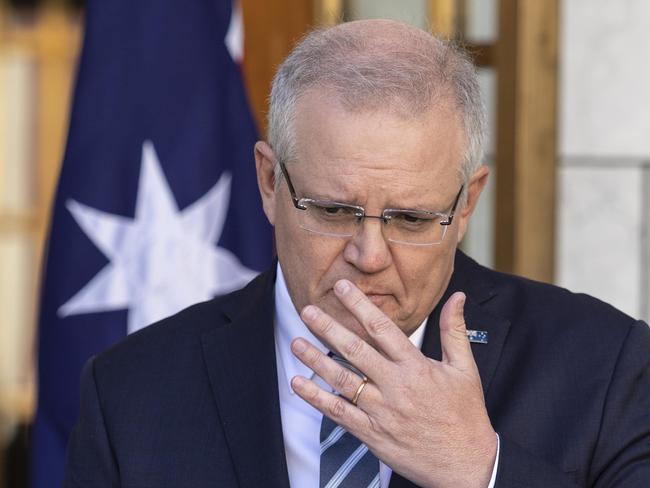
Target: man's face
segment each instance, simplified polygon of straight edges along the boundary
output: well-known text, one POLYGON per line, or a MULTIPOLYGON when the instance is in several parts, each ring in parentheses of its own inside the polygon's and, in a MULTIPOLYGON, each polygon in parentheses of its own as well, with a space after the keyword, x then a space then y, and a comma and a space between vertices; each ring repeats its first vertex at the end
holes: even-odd
MULTIPOLYGON (((441 107, 415 119, 405 119, 384 111, 348 112, 335 99, 311 92, 300 100, 295 121, 298 161, 288 163, 287 168, 298 196, 356 204, 365 207, 367 215, 380 215, 384 208, 420 209, 449 212, 462 183, 458 172, 463 150, 463 133, 460 119, 452 110, 441 107)), ((299 226, 299 210, 294 207, 285 181, 274 191, 272 170, 275 157, 266 143, 257 143, 256 154, 259 183, 266 214, 275 229, 277 253, 292 300, 298 311, 310 303, 318 306, 366 340, 368 336, 360 325, 335 297, 333 286, 339 279, 346 278, 354 283, 389 317, 407 334, 413 332, 436 305, 447 286, 453 269, 454 253, 487 175, 484 168, 472 179, 468 207, 460 207, 441 244, 427 246, 412 246, 388 242, 382 232, 383 223, 377 219, 365 219, 353 237, 343 238, 310 233, 299 226)))

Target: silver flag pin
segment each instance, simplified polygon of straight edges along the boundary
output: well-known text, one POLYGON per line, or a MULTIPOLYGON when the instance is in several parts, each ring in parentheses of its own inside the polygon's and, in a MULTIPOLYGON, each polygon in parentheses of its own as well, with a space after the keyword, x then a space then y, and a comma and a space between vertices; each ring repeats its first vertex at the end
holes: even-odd
POLYGON ((488 343, 488 332, 479 330, 467 330, 466 333, 468 338, 471 343, 486 344, 488 343))

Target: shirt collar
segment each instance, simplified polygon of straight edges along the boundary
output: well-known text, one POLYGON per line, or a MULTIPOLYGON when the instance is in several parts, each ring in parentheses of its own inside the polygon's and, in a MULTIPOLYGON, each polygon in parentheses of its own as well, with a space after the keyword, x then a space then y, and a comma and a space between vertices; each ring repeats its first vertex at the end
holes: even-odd
MULTIPOLYGON (((316 375, 291 352, 291 342, 298 337, 303 337, 325 354, 329 353, 329 349, 310 331, 302 321, 290 297, 280 263, 278 261, 275 286, 275 333, 276 349, 283 366, 289 391, 294 394, 291 388, 291 379, 297 375, 312 379, 316 375)), ((421 324, 408 339, 420 350, 428 317, 421 324)))
POLYGON ((299 375, 311 379, 314 375, 313 371, 303 364, 291 351, 291 342, 298 337, 303 337, 325 354, 329 352, 328 348, 315 336, 311 332, 302 321, 290 297, 281 267, 278 261, 275 286, 275 333, 276 347, 286 375, 286 379, 290 393, 294 393, 291 387, 291 380, 294 376, 299 375))

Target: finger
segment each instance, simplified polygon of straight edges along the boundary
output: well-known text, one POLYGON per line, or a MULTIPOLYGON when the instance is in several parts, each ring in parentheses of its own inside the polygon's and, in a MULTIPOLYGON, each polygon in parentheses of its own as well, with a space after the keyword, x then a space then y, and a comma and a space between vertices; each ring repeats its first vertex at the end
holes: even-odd
POLYGON ((318 337, 341 355, 364 374, 376 383, 380 382, 382 378, 392 377, 390 369, 391 364, 384 357, 365 341, 348 329, 340 324, 317 306, 309 305, 302 310, 301 317, 309 329, 318 337))
MULTIPOLYGON (((355 396, 361 385, 364 381, 362 377, 341 365, 323 353, 303 338, 296 338, 291 345, 292 350, 296 357, 325 381, 329 385, 347 399, 352 400, 355 396)), ((371 406, 377 399, 371 400, 371 397, 376 397, 378 392, 372 385, 368 384, 363 388, 363 395, 358 396, 358 404, 363 396, 364 406, 371 406)))
POLYGON ((292 389, 305 401, 335 422, 363 442, 366 442, 366 433, 370 432, 371 425, 367 414, 343 398, 339 396, 326 391, 321 388, 314 382, 301 376, 294 376, 291 381, 292 389))
POLYGON ((414 357, 414 353, 419 353, 418 349, 411 343, 406 335, 378 307, 373 304, 363 292, 348 280, 339 280, 334 287, 337 297, 362 325, 378 346, 392 361, 399 362, 408 360, 414 357))
POLYGON ((476 367, 467 335, 464 314, 465 295, 461 292, 456 292, 447 300, 442 309, 440 317, 440 331, 442 354, 442 362, 449 364, 461 370, 465 370, 476 367))

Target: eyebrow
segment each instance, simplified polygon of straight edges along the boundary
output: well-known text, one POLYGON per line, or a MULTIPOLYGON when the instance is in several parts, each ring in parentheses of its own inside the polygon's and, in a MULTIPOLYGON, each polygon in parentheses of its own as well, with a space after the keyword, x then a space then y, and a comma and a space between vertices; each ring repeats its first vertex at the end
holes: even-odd
MULTIPOLYGON (((360 199, 354 198, 355 189, 353 185, 344 183, 337 185, 336 189, 325 190, 321 188, 316 189, 312 191, 305 189, 304 194, 299 196, 311 198, 315 200, 326 201, 366 208, 367 204, 361 203, 360 199), (336 192, 340 192, 339 196, 332 196, 329 191, 336 192)), ((406 205, 402 203, 389 203, 383 206, 382 210, 387 209, 406 210, 421 211, 446 214, 454 204, 453 198, 457 195, 453 194, 451 202, 443 201, 432 205, 424 204, 419 199, 423 196, 414 196, 414 203, 411 205, 406 205)), ((427 192, 427 196, 435 195, 435 192, 427 192)), ((396 202, 396 200, 391 196, 389 202, 396 202)))
POLYGON ((408 211, 421 212, 441 214, 446 214, 451 207, 450 204, 448 209, 443 209, 437 208, 433 206, 427 206, 416 205, 412 206, 389 206, 385 208, 388 209, 401 210, 408 211))
POLYGON ((359 206, 363 206, 353 196, 354 188, 346 188, 347 185, 339 185, 339 188, 331 190, 321 189, 319 184, 319 188, 312 191, 306 188, 302 196, 311 198, 317 200, 322 200, 359 206), (340 195, 336 197, 331 195, 330 192, 335 192, 339 191, 340 195))
MULTIPOLYGON (((393 210, 399 210, 419 212, 436 213, 444 214, 450 209, 453 204, 453 202, 448 205, 448 208, 442 209, 437 209, 433 206, 427 206, 416 204, 412 206, 398 205, 387 205, 382 208, 382 210, 390 209, 393 210)), ((358 203, 352 199, 335 198, 317 195, 313 196, 309 196, 307 197, 317 201, 329 202, 357 207, 361 207, 365 209, 367 205, 360 203, 358 203)))

